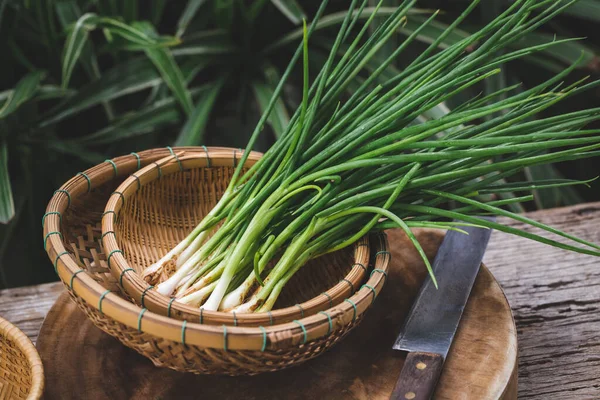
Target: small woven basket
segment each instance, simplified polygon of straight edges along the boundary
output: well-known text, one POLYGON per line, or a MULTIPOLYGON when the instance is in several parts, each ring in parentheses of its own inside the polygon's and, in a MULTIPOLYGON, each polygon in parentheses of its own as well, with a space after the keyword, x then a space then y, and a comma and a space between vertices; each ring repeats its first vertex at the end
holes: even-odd
MULTIPOLYGON (((270 326, 246 327, 226 325, 218 326, 201 324, 197 321, 182 321, 156 314, 129 301, 118 282, 109 271, 101 238, 101 220, 104 207, 112 192, 125 178, 141 168, 171 154, 172 149, 157 149, 108 160, 72 178, 57 191, 50 201, 43 219, 44 245, 54 268, 74 300, 96 326, 151 360, 155 365, 180 371, 205 374, 250 375, 283 369, 315 357, 335 344, 357 325, 382 289, 388 271, 389 257, 386 235, 378 234, 370 238, 373 269, 367 282, 341 303, 323 312, 287 323, 270 326)), ((174 151, 200 152, 202 148, 179 148, 174 151)), ((209 151, 225 150, 213 148, 209 151)))
POLYGON ((42 363, 36 348, 27 336, 15 326, 3 318, 0 318, 0 399, 25 399, 32 400, 41 398, 44 387, 44 375, 42 363))
MULTIPOLYGON (((143 269, 158 260, 185 237, 215 205, 225 190, 233 173, 237 154, 234 150, 207 150, 200 153, 188 152, 171 155, 142 169, 126 179, 112 194, 106 205, 102 222, 102 235, 105 252, 110 255, 109 266, 114 276, 122 285, 125 291, 135 302, 151 311, 173 318, 215 325, 254 326, 279 324, 312 315, 338 304, 350 295, 364 280, 369 260, 369 249, 367 237, 363 238, 353 246, 312 260, 302 267, 286 286, 272 311, 260 313, 238 313, 205 311, 176 301, 159 293, 140 276, 143 269)), ((250 166, 260 158, 252 153, 246 166, 250 166)))

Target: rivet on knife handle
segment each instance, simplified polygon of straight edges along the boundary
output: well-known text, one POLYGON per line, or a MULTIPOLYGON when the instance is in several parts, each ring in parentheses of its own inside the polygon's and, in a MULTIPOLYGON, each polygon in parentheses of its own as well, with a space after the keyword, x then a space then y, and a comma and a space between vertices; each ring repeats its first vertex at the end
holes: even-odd
POLYGON ((429 400, 432 396, 443 366, 443 357, 439 354, 420 352, 410 352, 407 356, 402 370, 393 392, 390 398, 392 400, 429 400))

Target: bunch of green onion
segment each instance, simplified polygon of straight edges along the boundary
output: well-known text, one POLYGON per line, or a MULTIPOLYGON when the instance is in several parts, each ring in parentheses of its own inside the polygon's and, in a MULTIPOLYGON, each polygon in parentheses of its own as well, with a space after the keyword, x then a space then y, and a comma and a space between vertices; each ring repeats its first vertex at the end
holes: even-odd
POLYGON ((435 18, 436 12, 398 46, 389 58, 378 60, 379 67, 365 76, 365 65, 376 58, 379 49, 398 32, 416 0, 407 0, 375 28, 371 25, 378 12, 373 12, 361 28, 357 24, 368 0, 353 0, 323 67, 309 85, 308 41, 328 1, 322 3, 309 29, 304 25, 304 37, 255 131, 224 195, 187 238, 143 273, 147 281, 154 281, 167 267, 175 271, 156 288, 164 295, 174 296, 178 301, 212 310, 247 312, 270 310, 287 282, 309 259, 350 246, 370 231, 399 227, 405 231, 431 271, 431 267, 411 229, 419 227, 460 230, 460 224, 484 226, 581 253, 600 255, 600 247, 503 209, 506 204, 530 201, 532 196, 488 196, 585 182, 562 180, 506 183, 506 179, 528 166, 593 156, 600 154, 600 131, 584 128, 599 117, 600 108, 532 120, 531 117, 572 96, 597 86, 599 82, 566 84, 561 81, 576 65, 539 85, 516 94, 514 86, 485 96, 476 96, 440 118, 414 124, 420 115, 498 72, 502 64, 562 43, 555 41, 512 52, 506 48, 574 3, 543 0, 517 0, 492 22, 470 36, 440 51, 438 46, 480 2, 474 0, 461 16, 409 65, 391 79, 382 81, 382 74, 435 18), (245 173, 243 166, 293 66, 302 56, 304 82, 302 103, 291 119, 284 135, 245 173), (485 213, 510 217, 576 242, 567 244, 476 217, 485 213), (344 96, 349 85, 360 82, 351 96, 344 96), (451 211, 444 207, 447 203, 458 204, 451 211))

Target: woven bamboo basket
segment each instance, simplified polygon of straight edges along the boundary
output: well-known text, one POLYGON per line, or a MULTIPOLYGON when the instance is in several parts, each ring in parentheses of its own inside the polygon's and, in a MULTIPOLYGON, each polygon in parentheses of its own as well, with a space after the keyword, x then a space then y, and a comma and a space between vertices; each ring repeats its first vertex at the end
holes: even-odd
MULTIPOLYGON (((368 281, 339 304, 320 313, 287 323, 270 326, 244 327, 227 325, 219 326, 201 324, 197 321, 182 321, 156 314, 129 301, 118 282, 109 271, 101 238, 101 220, 104 207, 111 194, 125 178, 138 170, 171 154, 170 149, 156 149, 108 160, 70 179, 51 198, 43 219, 44 245, 53 266, 73 299, 96 326, 152 361, 155 365, 181 371, 203 374, 251 375, 285 368, 316 357, 339 341, 359 323, 382 289, 387 275, 389 259, 385 234, 374 235, 370 239, 372 256, 368 281)), ((174 151, 199 151, 199 148, 179 148, 174 151)))
POLYGON ((15 326, 5 319, 0 318, 0 399, 25 399, 32 400, 41 398, 44 387, 44 375, 42 363, 36 348, 27 336, 15 326))
MULTIPOLYGON (((353 246, 309 261, 287 284, 272 312, 239 314, 227 312, 211 312, 177 302, 172 298, 162 295, 144 280, 139 273, 159 259, 186 236, 214 206, 228 185, 235 163, 232 150, 207 151, 199 153, 188 152, 172 155, 145 167, 126 179, 112 194, 104 211, 102 226, 102 235, 105 252, 110 255, 109 265, 114 277, 120 281, 125 291, 138 304, 160 314, 182 320, 191 320, 214 325, 255 326, 279 324, 312 315, 338 304, 350 295, 364 280, 369 260, 368 238, 363 238, 353 246)), ((249 160, 248 166, 254 163, 258 158, 253 155, 249 160)))

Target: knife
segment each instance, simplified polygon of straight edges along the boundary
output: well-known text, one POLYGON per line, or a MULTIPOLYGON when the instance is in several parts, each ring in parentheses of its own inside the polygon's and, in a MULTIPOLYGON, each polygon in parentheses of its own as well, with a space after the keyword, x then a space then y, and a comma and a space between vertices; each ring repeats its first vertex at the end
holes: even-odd
MULTIPOLYGON (((405 362, 391 397, 394 400, 429 400, 432 396, 476 277, 478 273, 485 250, 491 234, 491 229, 467 226, 461 228, 469 234, 453 231, 448 231, 438 251, 432 267, 438 283, 438 289, 436 289, 429 275, 421 288, 401 331, 392 349, 408 352, 405 362)), ((492 221, 493 217, 484 219, 492 221)))

